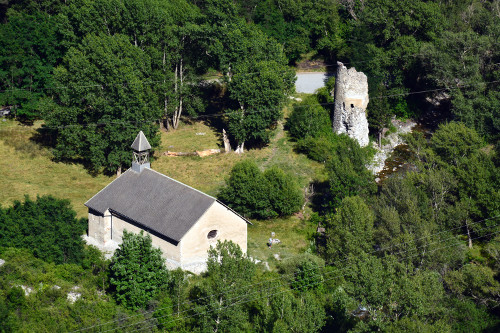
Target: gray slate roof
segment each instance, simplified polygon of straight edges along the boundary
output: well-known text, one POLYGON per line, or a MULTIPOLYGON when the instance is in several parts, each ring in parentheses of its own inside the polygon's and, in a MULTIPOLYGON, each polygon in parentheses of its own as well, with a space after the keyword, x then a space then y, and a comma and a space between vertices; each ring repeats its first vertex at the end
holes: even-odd
POLYGON ((89 208, 102 214, 109 210, 151 230, 178 242, 210 207, 217 200, 213 197, 203 193, 151 169, 147 168, 139 173, 129 169, 84 204, 89 208))
POLYGON ((142 131, 140 131, 136 137, 134 141, 130 147, 137 151, 143 151, 151 149, 151 147, 147 139, 142 131))

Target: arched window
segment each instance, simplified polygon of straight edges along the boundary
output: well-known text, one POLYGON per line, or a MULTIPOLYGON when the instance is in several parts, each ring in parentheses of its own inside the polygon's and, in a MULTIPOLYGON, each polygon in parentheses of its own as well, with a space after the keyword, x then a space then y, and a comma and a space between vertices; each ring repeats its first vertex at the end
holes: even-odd
POLYGON ((212 230, 208 233, 207 238, 209 239, 213 239, 217 237, 218 231, 216 230, 212 230))

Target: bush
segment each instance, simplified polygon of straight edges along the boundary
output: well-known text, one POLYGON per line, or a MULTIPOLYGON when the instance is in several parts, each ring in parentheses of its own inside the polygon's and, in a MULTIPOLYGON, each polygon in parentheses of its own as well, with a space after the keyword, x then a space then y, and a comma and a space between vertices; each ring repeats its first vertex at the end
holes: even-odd
POLYGON ((289 215, 299 210, 303 202, 302 193, 300 188, 292 176, 287 174, 279 168, 274 167, 262 173, 253 161, 247 160, 239 163, 234 166, 224 188, 220 190, 218 198, 229 206, 243 215, 262 219, 289 215))
POLYGON ((277 215, 282 216, 290 215, 299 210, 303 202, 302 190, 291 175, 276 167, 272 167, 264 172, 264 177, 266 178, 269 191, 269 198, 272 209, 277 215))
POLYGON ((13 206, 4 210, 0 208, 0 246, 26 248, 32 251, 35 256, 43 260, 59 264, 66 263, 73 263, 82 264, 84 243, 81 237, 85 232, 87 225, 86 219, 76 219, 76 214, 72 209, 68 200, 57 199, 50 196, 37 197, 36 201, 32 201, 27 195, 24 202, 15 201, 13 206))
POLYGON ((166 287, 169 281, 169 275, 160 249, 153 248, 152 243, 152 238, 148 235, 144 236, 142 230, 140 234, 129 233, 125 230, 123 236, 123 242, 115 252, 110 267, 110 281, 116 300, 125 307, 134 310, 145 307, 148 301, 158 293, 161 289, 166 287))
POLYGON ((325 265, 324 260, 312 254, 305 253, 285 259, 279 266, 279 272, 284 276, 289 277, 289 282, 291 287, 296 290, 303 291, 311 289, 322 289, 324 279, 322 273, 322 271, 325 265))
POLYGON ((287 128, 291 136, 297 140, 311 137, 315 138, 326 134, 332 132, 332 127, 329 112, 319 105, 315 96, 313 96, 305 99, 302 103, 295 105, 293 110, 287 122, 287 128))
POLYGON ((245 216, 250 216, 260 218, 266 218, 271 216, 267 182, 264 176, 255 163, 249 160, 245 160, 235 165, 230 174, 229 178, 226 182, 226 186, 220 190, 218 198, 229 206, 245 216))

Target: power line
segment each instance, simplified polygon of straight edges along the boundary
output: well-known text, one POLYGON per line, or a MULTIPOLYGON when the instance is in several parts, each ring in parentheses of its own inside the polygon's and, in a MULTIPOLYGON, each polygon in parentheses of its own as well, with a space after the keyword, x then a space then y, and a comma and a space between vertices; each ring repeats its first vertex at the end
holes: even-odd
MULTIPOLYGON (((128 82, 121 82, 123 83, 107 84, 100 83, 96 84, 85 85, 63 86, 47 87, 32 89, 34 88, 22 88, 12 87, 14 88, 0 90, 0 92, 26 91, 31 92, 53 91, 65 89, 88 88, 99 88, 103 89, 106 87, 115 87, 119 86, 126 87, 128 82)), ((217 79, 208 77, 196 76, 182 82, 188 85, 196 83, 216 81, 226 78, 225 74, 221 76, 217 75, 217 79)), ((267 73, 271 73, 284 74, 290 72, 286 70, 278 72, 269 70, 268 71, 264 71, 241 73, 234 73, 230 75, 231 78, 236 77, 241 77, 257 75, 261 75, 267 73)), ((164 84, 168 82, 177 82, 181 80, 178 78, 165 78, 161 80, 139 82, 144 85, 164 84)), ((409 54, 387 57, 383 59, 399 59, 409 57, 416 57, 426 55, 423 53, 412 53, 414 54, 409 54)), ((344 62, 342 61, 343 64, 358 64, 372 62, 381 58, 382 57, 374 57, 374 58, 367 60, 344 62)), ((337 66, 337 64, 324 64, 323 67, 330 67, 337 66)), ((293 70, 291 66, 289 70, 293 70)))
MULTIPOLYGON (((418 241, 444 233, 463 228, 464 227, 473 225, 500 217, 500 215, 465 224, 452 228, 405 242, 403 242, 369 252, 367 254, 371 255, 391 249, 395 247, 401 247, 404 245, 408 245, 418 241)), ((245 286, 244 289, 249 289, 267 283, 282 280, 287 276, 293 275, 296 273, 288 273, 280 276, 276 278, 245 286)), ((416 248, 398 252, 392 255, 398 255, 423 248, 440 242, 456 239, 455 235, 444 240, 440 240, 425 244, 416 248)), ((224 295, 225 291, 222 292, 201 297, 194 300, 187 300, 179 304, 182 305, 206 299, 211 297, 224 295)), ((82 331, 110 324, 120 320, 107 321, 108 322, 80 329, 74 332, 82 331)), ((145 313, 131 316, 126 317, 131 318, 151 313, 165 309, 166 308, 160 308, 145 313)), ((325 266, 335 266, 350 259, 346 257, 342 260, 336 262, 331 264, 325 266)), ((225 301, 229 301, 241 299, 241 295, 225 301)), ((191 310, 184 310, 171 315, 178 315, 191 310)), ((485 227, 485 229, 493 228, 499 225, 497 224, 493 226, 485 227)), ((278 287, 265 289, 268 291, 278 287)), ((305 270, 304 272, 314 270, 314 269, 305 270)), ((254 292, 249 295, 255 294, 257 292, 254 292)), ((118 329, 123 327, 112 329, 113 330, 118 329)), ((247 294, 243 297, 249 296, 247 294)), ((291 283, 296 280, 292 280, 291 283)), ((132 325, 138 324, 136 323, 132 325)))
MULTIPOLYGON (((500 80, 494 80, 496 81, 482 82, 474 84, 466 84, 454 87, 447 87, 411 92, 396 94, 377 96, 371 98, 373 99, 390 98, 404 96, 441 91, 452 90, 482 85, 486 85, 500 82, 500 80)), ((74 124, 55 126, 45 126, 41 129, 58 129, 76 127, 101 126, 111 124, 127 124, 136 123, 134 124, 143 123, 150 123, 159 121, 159 119, 150 119, 152 120, 128 121, 123 121, 103 122, 80 124, 74 124)), ((183 116, 182 119, 197 120, 220 117, 234 114, 237 115, 241 114, 241 110, 236 110, 220 113, 194 116, 183 116)), ((334 105, 333 101, 328 103, 304 104, 298 104, 292 106, 295 108, 319 106, 323 106, 334 105)), ((269 108, 265 109, 245 111, 245 115, 249 114, 265 112, 266 111, 275 111, 277 108, 269 108)), ((18 128, 15 130, 33 130, 30 128, 18 128)), ((0 128, 0 131, 5 131, 5 128, 0 128)))
MULTIPOLYGON (((272 294, 267 294, 250 299, 245 299, 214 310, 209 310, 202 312, 196 313, 190 316, 174 319, 169 321, 169 323, 201 315, 204 315, 217 310, 219 311, 236 305, 241 304, 247 303, 262 298, 274 296, 282 293, 289 292, 289 289, 272 294)), ((332 280, 341 276, 345 275, 344 271, 349 271, 345 268, 341 268, 338 274, 328 279, 318 282, 313 282, 303 286, 310 286, 332 280)), ((154 319, 160 319, 166 316, 161 316, 154 318, 149 318, 145 320, 136 323, 115 328, 103 332, 109 332, 147 322, 154 319)), ((459 246, 463 244, 454 244, 435 249, 428 253, 432 253, 450 247, 459 246)), ((500 233, 499 231, 482 236, 479 236, 472 239, 473 240, 488 237, 500 233)), ((141 328, 131 331, 132 332, 139 331, 145 329, 150 328, 155 326, 155 324, 149 326, 141 328)), ((407 256, 406 259, 419 255, 420 254, 416 254, 411 256, 407 256)), ((331 274, 336 272, 325 273, 327 274, 331 274)), ((289 283, 290 285, 294 280, 289 283)), ((172 314, 173 316, 177 314, 172 314)))

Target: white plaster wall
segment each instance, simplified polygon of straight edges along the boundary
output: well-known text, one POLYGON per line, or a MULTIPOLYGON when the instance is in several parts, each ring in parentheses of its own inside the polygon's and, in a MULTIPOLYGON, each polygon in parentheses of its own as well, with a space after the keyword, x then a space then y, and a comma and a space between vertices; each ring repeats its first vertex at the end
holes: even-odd
MULTIPOLYGON (((208 256, 207 252, 211 245, 215 246, 218 240, 222 241, 226 240, 230 240, 239 245, 245 254, 247 250, 247 224, 244 220, 222 205, 215 201, 214 203, 205 213, 195 225, 185 234, 180 243, 183 268, 184 266, 187 270, 189 265, 196 267, 205 264, 208 256), (206 235, 212 230, 217 230, 217 238, 209 240, 206 235)), ((195 271, 197 270, 189 269, 195 271)))
MULTIPOLYGON (((152 234, 148 233, 144 230, 144 234, 145 233, 149 234, 152 239, 152 244, 163 252, 163 256, 167 261, 167 267, 170 269, 174 269, 181 266, 181 261, 180 248, 179 243, 177 246, 156 236, 152 234)), ((143 229, 129 223, 116 216, 112 216, 112 240, 120 244, 122 243, 123 231, 126 230, 133 233, 139 234, 143 229)))
MULTIPOLYGON (((147 233, 151 236, 153 246, 160 248, 167 263, 167 268, 174 269, 179 267, 196 273, 200 273, 206 269, 207 252, 211 245, 215 246, 218 241, 230 240, 239 245, 245 254, 247 250, 247 222, 225 207, 217 202, 215 202, 205 213, 200 219, 184 236, 177 246, 154 235, 147 233), (209 240, 206 235, 212 230, 217 230, 217 237, 209 240)), ((112 216, 108 210, 103 217, 89 213, 89 236, 94 238, 103 248, 109 240, 121 244, 124 230, 134 233, 139 234, 142 229, 116 216, 112 216)))
POLYGON ((106 211, 104 216, 95 215, 89 212, 88 217, 88 235, 98 241, 99 243, 104 245, 106 242, 110 240, 111 218, 109 211, 106 211))

